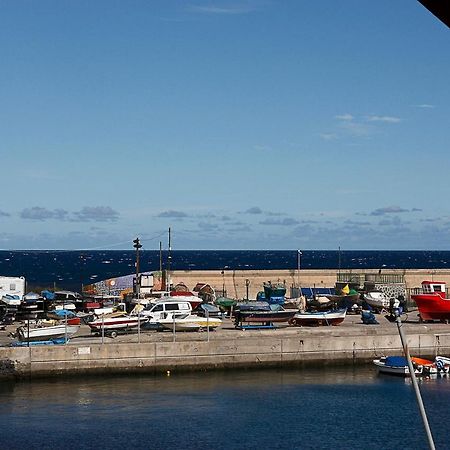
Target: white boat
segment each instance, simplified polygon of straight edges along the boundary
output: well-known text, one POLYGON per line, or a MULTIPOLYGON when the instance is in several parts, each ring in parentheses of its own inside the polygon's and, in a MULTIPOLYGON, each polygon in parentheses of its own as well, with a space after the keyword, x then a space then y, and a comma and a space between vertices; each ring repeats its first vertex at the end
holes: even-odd
POLYGON ((102 315, 102 316, 90 322, 88 322, 88 326, 91 328, 91 332, 100 333, 104 330, 108 334, 115 337, 117 335, 117 331, 125 331, 136 328, 149 320, 147 317, 138 315, 134 316, 129 315, 123 312, 117 312, 115 313, 102 315))
POLYGON ((311 312, 300 312, 295 314, 289 321, 289 325, 300 326, 337 325, 343 322, 346 316, 347 309, 343 307, 343 309, 327 311, 311 312))
POLYGON ((390 305, 390 302, 383 292, 377 291, 370 291, 372 292, 365 293, 363 296, 367 304, 373 308, 380 309, 388 309, 390 305))
POLYGON ((162 318, 158 321, 160 325, 167 329, 172 330, 175 326, 175 331, 197 331, 201 329, 214 329, 221 325, 222 321, 217 318, 209 318, 187 313, 182 315, 175 315, 169 312, 166 317, 167 318, 162 318))
POLYGON ((22 341, 44 341, 54 339, 62 338, 66 337, 69 338, 75 334, 80 328, 78 325, 72 325, 60 324, 62 325, 50 326, 46 326, 27 329, 29 328, 26 326, 22 326, 16 329, 17 337, 22 341))
MULTIPOLYGON (((410 376, 410 373, 406 357, 400 356, 388 356, 373 360, 374 365, 375 365, 380 373, 404 376, 410 376)), ((443 366, 441 367, 433 361, 421 358, 411 357, 415 375, 432 375, 440 373, 445 374, 449 372, 449 366, 443 366)))

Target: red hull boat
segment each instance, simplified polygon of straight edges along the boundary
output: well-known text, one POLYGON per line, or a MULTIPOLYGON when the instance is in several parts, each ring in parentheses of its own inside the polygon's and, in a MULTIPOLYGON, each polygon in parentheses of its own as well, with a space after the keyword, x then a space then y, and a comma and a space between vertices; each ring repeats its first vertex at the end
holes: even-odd
POLYGON ((446 285, 444 282, 424 281, 422 283, 422 294, 411 295, 412 300, 414 300, 419 310, 419 315, 422 320, 432 320, 445 322, 450 320, 450 298, 446 298, 446 285))

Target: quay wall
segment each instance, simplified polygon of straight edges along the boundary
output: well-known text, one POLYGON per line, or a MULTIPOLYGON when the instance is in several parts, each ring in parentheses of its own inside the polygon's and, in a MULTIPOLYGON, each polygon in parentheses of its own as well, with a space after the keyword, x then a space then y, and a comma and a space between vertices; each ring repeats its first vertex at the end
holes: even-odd
MULTIPOLYGON (((335 331, 334 327, 316 333, 295 329, 283 334, 283 330, 249 330, 234 336, 206 341, 154 342, 143 343, 71 344, 63 346, 0 347, 0 378, 18 378, 103 373, 140 372, 159 373, 195 370, 246 368, 301 366, 324 364, 353 364, 365 362, 380 356, 401 353, 401 342, 395 326, 381 333, 375 328, 365 326, 364 331, 335 331)), ((448 354, 450 350, 450 329, 440 326, 435 329, 425 326, 418 327, 414 332, 409 331, 407 340, 411 353, 417 356, 430 357, 437 354, 448 354)))
MULTIPOLYGON (((173 283, 183 282, 191 289, 198 283, 205 283, 209 284, 218 291, 225 289, 228 297, 237 298, 246 298, 246 280, 249 280, 248 290, 250 298, 256 298, 256 294, 263 289, 263 283, 268 281, 277 282, 284 282, 288 288, 292 286, 311 287, 333 287, 337 280, 337 270, 327 269, 300 269, 302 270, 292 269, 288 270, 223 270, 215 270, 201 271, 197 270, 189 271, 172 271, 170 276, 173 283)), ((381 273, 404 275, 406 288, 420 288, 422 280, 433 280, 446 282, 450 287, 450 269, 385 269, 381 273)), ((379 269, 363 269, 359 270, 341 269, 341 273, 368 274, 379 273, 379 269)))

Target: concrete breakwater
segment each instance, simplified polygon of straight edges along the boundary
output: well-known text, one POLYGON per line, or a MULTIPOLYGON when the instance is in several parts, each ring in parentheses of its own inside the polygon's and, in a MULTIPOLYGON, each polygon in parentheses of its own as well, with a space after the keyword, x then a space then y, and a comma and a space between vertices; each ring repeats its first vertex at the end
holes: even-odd
MULTIPOLYGON (((268 281, 285 283, 288 288, 292 286, 311 287, 333 287, 338 279, 338 271, 333 269, 269 270, 211 270, 175 271, 171 272, 171 281, 175 284, 181 282, 185 283, 189 288, 193 288, 197 283, 208 283, 218 291, 225 290, 228 297, 237 298, 245 298, 248 290, 249 298, 256 298, 257 292, 262 291, 263 283, 268 281)), ((358 270, 341 269, 340 274, 342 278, 360 279, 365 278, 389 276, 398 276, 403 278, 407 289, 419 288, 423 280, 436 280, 445 282, 450 286, 450 270, 444 269, 365 269, 358 270)))
MULTIPOLYGON (((396 325, 386 321, 377 326, 369 326, 358 323, 359 317, 353 316, 338 327, 298 328, 289 327, 272 330, 246 330, 222 329, 210 334, 210 340, 206 341, 206 333, 177 333, 177 340, 172 342, 172 333, 150 333, 143 335, 140 344, 135 341, 136 335, 123 336, 114 341, 109 339, 102 344, 98 338, 81 337, 75 338, 67 346, 0 347, 0 378, 25 378, 29 377, 134 372, 160 373, 193 370, 245 368, 303 366, 323 364, 354 364, 366 362, 379 356, 401 354, 401 344, 396 325)), ((444 324, 428 324, 408 323, 404 324, 411 353, 416 356, 431 357, 438 354, 450 355, 450 327, 444 324)))

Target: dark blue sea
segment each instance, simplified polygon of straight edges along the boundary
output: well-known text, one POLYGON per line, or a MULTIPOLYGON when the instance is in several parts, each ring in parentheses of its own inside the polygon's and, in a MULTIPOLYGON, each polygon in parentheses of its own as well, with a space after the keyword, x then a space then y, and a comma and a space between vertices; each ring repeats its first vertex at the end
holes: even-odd
MULTIPOLYGON (((6 450, 43 449, 196 449, 427 449, 427 441, 410 380, 380 375, 370 366, 315 370, 281 370, 180 374, 169 376, 84 377, 80 375, 77 379, 0 383, 0 421, 2 425, 1 448, 6 450)), ((448 423, 450 419, 450 378, 420 380, 421 391, 437 449, 450 449, 448 423)))
MULTIPOLYGON (((171 251, 171 270, 198 270, 289 269, 312 269, 378 269, 382 268, 393 269, 433 269, 450 267, 450 251, 316 251, 310 250, 302 251, 300 257, 297 250, 284 251, 262 250, 235 250, 231 251, 215 250, 206 250, 202 251, 191 250, 187 251, 171 251)), ((0 251, 0 276, 25 276, 29 286, 50 287, 55 285, 61 288, 78 290, 82 284, 87 284, 105 279, 134 273, 136 255, 134 251, 116 250, 98 251, 0 251)), ((160 270, 160 251, 140 251, 140 271, 160 270)), ((167 268, 167 251, 164 251, 162 257, 163 267, 167 268)))

